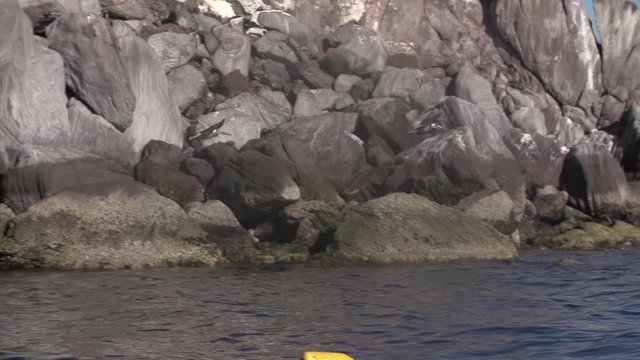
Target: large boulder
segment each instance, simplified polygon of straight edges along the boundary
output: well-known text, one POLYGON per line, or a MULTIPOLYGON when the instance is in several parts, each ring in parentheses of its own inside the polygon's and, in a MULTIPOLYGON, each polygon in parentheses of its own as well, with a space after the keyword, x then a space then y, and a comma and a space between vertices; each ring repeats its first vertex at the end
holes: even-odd
POLYGON ((323 60, 322 65, 329 73, 335 76, 342 74, 350 74, 359 75, 381 71, 383 70, 388 56, 382 43, 378 38, 376 32, 368 28, 353 23, 349 23, 342 26, 329 36, 328 41, 335 46, 327 50, 326 56, 323 60))
POLYGON ((380 78, 373 93, 373 97, 390 97, 399 99, 407 104, 418 107, 427 109, 438 104, 445 96, 445 91, 444 86, 439 80, 434 78, 426 72, 415 69, 387 67, 380 78))
POLYGON ((69 146, 82 151, 107 159, 114 160, 128 167, 132 167, 138 162, 138 155, 133 151, 130 138, 116 129, 113 125, 99 115, 94 114, 79 100, 72 98, 69 102, 68 108, 70 129, 69 142, 69 146))
POLYGON ((137 180, 155 189, 160 194, 173 200, 182 206, 186 205, 193 202, 202 201, 204 193, 204 187, 196 177, 185 174, 179 171, 179 167, 182 161, 181 149, 174 145, 161 142, 162 141, 152 141, 144 147, 140 162, 136 166, 135 171, 137 180))
POLYGON ((455 209, 440 205, 415 194, 394 193, 347 209, 343 220, 336 231, 334 243, 330 245, 329 251, 334 255, 353 260, 381 263, 431 261, 444 261, 465 258, 494 259, 515 257, 518 253, 509 238, 501 234, 489 224, 455 209))
MULTIPOLYGON (((549 92, 562 101, 571 105, 576 105, 582 93, 592 91, 601 92, 602 88, 600 57, 583 1, 564 0, 551 2, 543 0, 499 0, 495 6, 495 22, 500 33, 518 53, 525 66, 539 77, 549 92), (573 74, 570 76, 558 76, 558 74, 573 74)), ((599 17, 598 24, 602 23, 599 17)), ((616 22, 620 20, 616 17, 616 22)))
POLYGON ((396 159, 393 170, 386 182, 387 191, 398 191, 417 192, 445 205, 454 205, 461 199, 483 189, 495 190, 502 189, 510 195, 517 206, 521 208, 524 203, 524 180, 517 162, 503 141, 499 133, 486 117, 485 113, 478 106, 457 98, 449 97, 426 115, 420 129, 433 129, 420 144, 400 154, 396 159))
POLYGON ((207 233, 207 240, 215 243, 224 248, 226 246, 236 246, 253 247, 253 239, 243 227, 230 209, 225 204, 218 200, 211 200, 203 203, 198 202, 187 205, 185 209, 189 217, 197 222, 207 233))
POLYGON ((288 122, 281 125, 278 129, 285 141, 297 144, 306 156, 320 173, 334 184, 338 191, 345 190, 349 184, 358 176, 368 171, 362 142, 353 133, 356 127, 357 114, 351 113, 327 113, 315 116, 295 118, 288 122))
POLYGON ((179 108, 182 111, 186 110, 190 105, 203 96, 207 90, 207 85, 206 80, 200 71, 190 64, 187 64, 176 69, 167 75, 169 87, 169 91, 176 104, 179 108))
POLYGON ((120 167, 89 154, 75 150, 40 146, 25 146, 18 148, 10 149, 13 153, 14 165, 4 177, 3 183, 4 201, 17 213, 23 212, 37 202, 61 192, 92 184, 98 186, 115 182, 132 181, 132 177, 120 167))
POLYGON ((178 108, 171 97, 168 88, 168 82, 162 65, 159 61, 153 49, 141 38, 132 34, 124 34, 119 37, 117 42, 126 71, 136 99, 132 125, 124 132, 132 143, 133 152, 140 152, 147 143, 152 140, 160 140, 182 148, 184 139, 183 134, 187 124, 183 122, 178 108))
POLYGON ((159 195, 151 189, 139 183, 130 180, 106 185, 85 185, 78 189, 59 193, 34 205, 15 219, 15 229, 11 236, 0 240, 0 251, 5 255, 0 261, 5 266, 36 267, 69 269, 90 268, 132 268, 187 265, 215 265, 220 257, 217 247, 204 242, 206 234, 176 203, 159 195))
POLYGON ((618 0, 614 1, 600 0, 594 1, 598 27, 601 35, 603 63, 602 68, 603 83, 607 91, 623 101, 627 100, 628 91, 640 90, 640 80, 638 76, 629 76, 636 73, 640 63, 640 22, 638 5, 632 0, 618 0))
POLYGON ((130 78, 122 75, 127 74, 126 68, 119 55, 119 48, 112 30, 107 21, 101 17, 76 13, 68 13, 55 21, 52 25, 47 28, 47 36, 51 48, 61 54, 64 59, 67 83, 75 93, 97 113, 102 116, 119 130, 124 131, 129 128, 134 120, 134 110, 137 106, 136 101, 136 94, 132 89, 130 78))
POLYGON ((620 165, 610 153, 606 145, 590 141, 585 141, 571 149, 565 160, 560 181, 562 189, 568 192, 570 204, 582 211, 593 216, 618 216, 622 214, 623 210, 631 204, 632 193, 624 173, 620 165))
POLYGON ((261 219, 287 205, 299 199, 301 194, 298 186, 292 178, 285 164, 278 159, 267 156, 255 150, 248 150, 240 153, 226 165, 215 179, 212 185, 208 190, 209 197, 221 200, 231 209, 239 220, 244 223, 250 223, 261 219))
POLYGON ((0 116, 2 123, 0 130, 0 144, 34 143, 39 144, 66 144, 69 130, 67 117, 63 61, 59 54, 51 50, 42 42, 35 39, 28 19, 21 10, 17 1, 4 1, 0 9, 0 50, 3 59, 0 63, 0 116))
POLYGON ((408 149, 416 145, 421 141, 421 137, 413 132, 415 125, 411 119, 406 116, 412 109, 402 101, 392 98, 373 98, 359 104, 357 108, 359 121, 364 127, 369 135, 381 137, 386 140, 393 149, 398 152, 408 149))

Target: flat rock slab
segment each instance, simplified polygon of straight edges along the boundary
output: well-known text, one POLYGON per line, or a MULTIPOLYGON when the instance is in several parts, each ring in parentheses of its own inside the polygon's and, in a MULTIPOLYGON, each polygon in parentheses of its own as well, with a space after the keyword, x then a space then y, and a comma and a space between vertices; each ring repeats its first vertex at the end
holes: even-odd
POLYGON ((455 209, 438 204, 415 194, 394 193, 350 208, 346 211, 344 219, 336 231, 334 244, 328 249, 334 255, 352 260, 379 263, 431 261, 446 261, 466 258, 485 259, 496 259, 511 258, 517 255, 516 248, 509 238, 501 234, 489 224, 455 209))

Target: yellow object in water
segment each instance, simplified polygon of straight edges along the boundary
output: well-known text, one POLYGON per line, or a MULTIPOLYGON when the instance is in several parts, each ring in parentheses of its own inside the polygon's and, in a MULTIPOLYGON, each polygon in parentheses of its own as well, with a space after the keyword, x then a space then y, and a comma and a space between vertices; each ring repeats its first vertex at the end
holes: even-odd
POLYGON ((303 355, 302 360, 355 360, 354 358, 348 355, 342 353, 328 352, 316 352, 310 351, 312 352, 305 352, 303 355))

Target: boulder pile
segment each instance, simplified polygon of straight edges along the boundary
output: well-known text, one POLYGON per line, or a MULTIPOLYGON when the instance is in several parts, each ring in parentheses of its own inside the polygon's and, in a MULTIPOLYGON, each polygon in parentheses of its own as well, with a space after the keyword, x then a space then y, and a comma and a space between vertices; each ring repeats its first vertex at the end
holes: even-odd
POLYGON ((5 0, 0 8, 0 267, 109 268, 184 265, 210 265, 227 262, 269 263, 323 257, 352 261, 389 262, 513 257, 518 246, 577 248, 611 247, 639 244, 637 225, 640 127, 640 11, 633 0, 594 0, 601 36, 598 45, 582 1, 504 0, 408 0, 393 4, 382 1, 176 0, 5 0))

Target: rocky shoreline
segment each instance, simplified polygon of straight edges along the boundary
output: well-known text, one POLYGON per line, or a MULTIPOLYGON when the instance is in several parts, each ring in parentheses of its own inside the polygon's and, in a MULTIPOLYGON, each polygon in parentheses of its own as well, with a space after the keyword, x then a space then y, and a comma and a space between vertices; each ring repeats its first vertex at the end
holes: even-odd
POLYGON ((640 52, 640 12, 632 0, 594 1, 602 41, 597 43, 582 2, 530 0, 409 0, 398 3, 358 0, 185 0, 4 0, 0 16, 0 268, 124 268, 234 264, 264 264, 307 261, 318 266, 364 262, 380 263, 453 260, 463 258, 495 259, 515 257, 519 248, 594 249, 640 246, 640 52))

